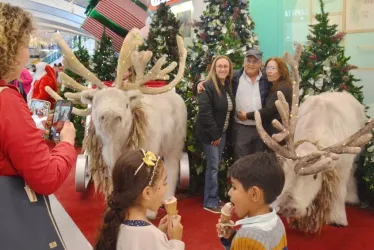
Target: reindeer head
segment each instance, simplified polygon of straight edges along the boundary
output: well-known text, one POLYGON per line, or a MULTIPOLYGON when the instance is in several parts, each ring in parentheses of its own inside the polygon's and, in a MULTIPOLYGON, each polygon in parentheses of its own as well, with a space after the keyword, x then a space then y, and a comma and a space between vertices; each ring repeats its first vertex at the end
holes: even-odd
MULTIPOLYGON (((177 74, 173 80, 168 85, 158 88, 150 88, 143 85, 150 80, 169 80, 168 74, 175 69, 178 64, 174 61, 168 66, 161 70, 166 61, 166 56, 160 58, 148 73, 144 73, 146 67, 152 56, 152 52, 148 51, 137 52, 137 48, 143 43, 138 29, 133 29, 128 34, 124 40, 119 56, 115 84, 115 88, 108 88, 92 73, 79 62, 64 40, 58 35, 55 36, 55 40, 60 47, 64 58, 64 65, 77 74, 83 77, 97 87, 96 89, 90 89, 81 85, 65 74, 60 73, 63 84, 72 89, 79 91, 78 93, 65 93, 65 97, 76 103, 87 104, 92 107, 85 110, 73 109, 74 114, 82 116, 90 114, 92 109, 92 119, 96 134, 100 138, 103 148, 103 155, 106 164, 111 167, 121 152, 121 148, 126 148, 129 146, 137 147, 137 145, 129 145, 130 138, 133 138, 137 128, 147 126, 140 100, 143 94, 147 94, 154 95, 164 93, 170 90, 178 84, 183 76, 187 54, 182 37, 178 36, 177 41, 179 52, 179 69, 177 74), (130 67, 134 67, 136 74, 136 78, 133 82, 123 83, 123 78, 124 74, 130 67), (111 145, 115 144, 115 148, 107 148, 110 142, 111 145)), ((47 92, 57 100, 62 98, 48 87, 47 92)))
POLYGON ((280 213, 288 217, 299 218, 311 216, 313 212, 314 206, 328 206, 331 204, 316 204, 315 201, 318 196, 324 195, 323 199, 328 200, 332 192, 325 192, 323 191, 333 188, 327 184, 336 182, 338 177, 335 166, 341 154, 356 154, 360 152, 362 146, 371 140, 372 136, 370 132, 374 126, 374 121, 370 121, 366 126, 348 138, 338 143, 328 147, 323 148, 316 144, 308 140, 297 142, 294 141, 295 131, 298 117, 299 101, 299 75, 297 63, 301 52, 301 47, 299 44, 293 58, 286 52, 284 56, 285 61, 289 64, 292 70, 293 82, 293 94, 291 112, 282 92, 277 93, 278 99, 275 104, 283 123, 273 119, 272 124, 279 132, 271 137, 267 134, 262 125, 261 117, 259 112, 255 113, 256 126, 259 134, 265 144, 280 156, 285 174, 285 186, 281 195, 273 205, 280 207, 280 213), (286 145, 282 147, 279 143, 286 140, 286 145))

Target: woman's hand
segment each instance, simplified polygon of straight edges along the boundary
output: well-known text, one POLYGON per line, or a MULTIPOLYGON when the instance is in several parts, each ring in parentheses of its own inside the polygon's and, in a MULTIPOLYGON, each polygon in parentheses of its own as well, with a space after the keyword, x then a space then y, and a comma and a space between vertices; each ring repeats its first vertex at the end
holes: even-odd
POLYGON ((168 228, 168 215, 166 215, 160 220, 158 228, 164 233, 167 234, 168 228))
POLYGON ((212 140, 211 145, 216 147, 219 146, 220 142, 221 142, 221 138, 217 139, 219 140, 213 141, 212 140))
POLYGON ((247 117, 245 112, 244 111, 240 111, 237 113, 237 117, 242 121, 248 120, 247 119, 247 117))
POLYGON ((199 82, 197 86, 197 90, 198 94, 202 93, 205 89, 204 85, 205 81, 200 81, 202 82, 199 82))
POLYGON ((65 120, 64 125, 60 133, 60 140, 61 142, 64 141, 69 143, 74 146, 75 142, 76 132, 75 128, 72 122, 68 121, 66 121, 65 120))

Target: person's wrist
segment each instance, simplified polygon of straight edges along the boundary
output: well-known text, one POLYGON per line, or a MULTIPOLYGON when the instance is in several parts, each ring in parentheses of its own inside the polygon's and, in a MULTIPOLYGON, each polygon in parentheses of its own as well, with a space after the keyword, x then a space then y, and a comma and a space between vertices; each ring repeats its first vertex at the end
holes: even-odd
POLYGON ((75 141, 74 140, 68 139, 64 139, 60 140, 62 142, 66 142, 72 145, 73 147, 75 143, 75 141))

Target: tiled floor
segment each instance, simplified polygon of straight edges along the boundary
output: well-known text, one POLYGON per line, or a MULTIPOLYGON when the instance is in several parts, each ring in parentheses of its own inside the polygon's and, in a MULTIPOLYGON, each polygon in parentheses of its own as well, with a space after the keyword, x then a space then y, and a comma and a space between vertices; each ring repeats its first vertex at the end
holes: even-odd
POLYGON ((54 195, 49 196, 51 205, 52 212, 53 214, 64 241, 67 248, 67 250, 92 250, 92 246, 90 244, 79 229, 71 218, 54 195))

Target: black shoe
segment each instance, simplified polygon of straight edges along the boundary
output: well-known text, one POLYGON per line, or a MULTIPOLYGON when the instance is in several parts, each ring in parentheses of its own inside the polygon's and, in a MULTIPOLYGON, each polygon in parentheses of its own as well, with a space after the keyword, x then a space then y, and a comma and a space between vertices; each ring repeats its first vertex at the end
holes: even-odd
POLYGON ((221 207, 217 206, 215 207, 204 207, 204 209, 208 211, 216 214, 220 214, 221 212, 221 207))

